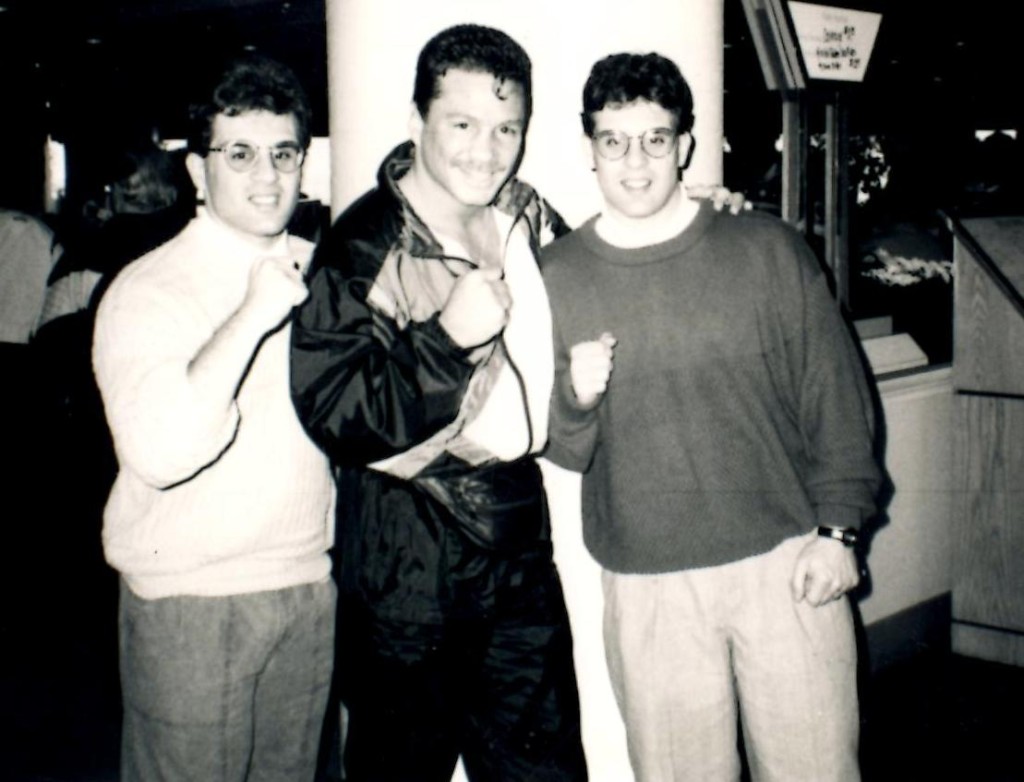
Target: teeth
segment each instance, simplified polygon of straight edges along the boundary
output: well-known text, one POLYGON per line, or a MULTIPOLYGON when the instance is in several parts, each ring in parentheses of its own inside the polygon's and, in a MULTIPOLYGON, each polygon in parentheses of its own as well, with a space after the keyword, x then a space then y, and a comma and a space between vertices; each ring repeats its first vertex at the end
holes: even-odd
POLYGON ((253 196, 249 199, 255 204, 260 205, 276 205, 278 201, 278 196, 266 195, 264 196, 253 196))
POLYGON ((497 173, 498 171, 481 169, 463 169, 465 175, 470 178, 474 179, 487 180, 492 179, 497 173))

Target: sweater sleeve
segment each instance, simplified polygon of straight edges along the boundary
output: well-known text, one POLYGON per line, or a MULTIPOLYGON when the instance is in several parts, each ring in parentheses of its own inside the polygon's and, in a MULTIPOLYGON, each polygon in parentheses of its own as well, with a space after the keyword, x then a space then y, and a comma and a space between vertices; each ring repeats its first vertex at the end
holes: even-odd
POLYGON ((801 241, 797 246, 801 277, 799 290, 803 300, 795 310, 802 316, 791 321, 788 341, 796 348, 789 357, 796 376, 799 421, 807 459, 804 481, 820 524, 843 527, 857 527, 874 513, 882 475, 874 453, 874 413, 864 365, 858 353, 849 328, 810 249, 801 241))
POLYGON ((226 407, 218 400, 205 399, 188 380, 188 365, 209 337, 182 294, 152 285, 129 273, 117 281, 104 296, 97 315, 93 349, 94 368, 120 464, 154 487, 165 488, 186 480, 216 460, 230 446, 240 421, 236 404, 226 407))
POLYGON ((336 464, 365 464, 400 453, 432 435, 456 418, 473 369, 468 352, 453 342, 438 321, 437 313, 425 321, 400 324, 395 316, 374 302, 371 296, 387 252, 371 242, 350 240, 344 234, 342 225, 337 224, 317 252, 308 286, 311 295, 299 310, 292 330, 291 389, 298 416, 310 435, 336 464))
POLYGON ((554 318, 554 332, 555 372, 549 421, 549 444, 544 456, 555 464, 567 469, 583 473, 589 469, 597 448, 599 433, 598 405, 592 408, 583 408, 578 405, 572 388, 569 361, 569 350, 559 330, 557 313, 554 318))

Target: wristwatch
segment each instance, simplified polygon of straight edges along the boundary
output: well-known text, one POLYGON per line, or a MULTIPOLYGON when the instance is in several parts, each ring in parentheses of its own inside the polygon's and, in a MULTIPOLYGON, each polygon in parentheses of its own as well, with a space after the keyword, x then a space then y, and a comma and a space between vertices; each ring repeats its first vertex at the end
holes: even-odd
POLYGON ((850 547, 856 546, 859 540, 859 534, 857 530, 853 528, 842 528, 826 526, 818 526, 817 531, 819 536, 833 539, 842 542, 845 546, 850 547))

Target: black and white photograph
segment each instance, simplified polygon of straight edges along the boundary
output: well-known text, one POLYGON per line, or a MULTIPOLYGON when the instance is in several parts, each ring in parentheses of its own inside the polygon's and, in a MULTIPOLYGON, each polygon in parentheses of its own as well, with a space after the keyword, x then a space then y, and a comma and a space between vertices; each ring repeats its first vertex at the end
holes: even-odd
POLYGON ((916 0, 92 0, 0 0, 0 64, 7 110, 0 126, 7 170, 0 178, 0 333, 5 559, 0 605, 0 780, 31 782, 1024 782, 1024 352, 1024 101, 1017 96, 1022 32, 1013 3, 984 0, 953 7, 916 0))

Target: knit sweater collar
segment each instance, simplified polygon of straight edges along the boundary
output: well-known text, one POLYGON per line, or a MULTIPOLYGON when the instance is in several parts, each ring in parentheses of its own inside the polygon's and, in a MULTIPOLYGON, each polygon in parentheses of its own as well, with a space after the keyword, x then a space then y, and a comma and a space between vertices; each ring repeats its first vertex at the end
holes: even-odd
POLYGON ((196 209, 195 225, 198 232, 203 237, 203 241, 225 253, 228 257, 244 259, 249 262, 261 257, 288 253, 288 236, 285 230, 266 246, 254 239, 250 239, 240 232, 233 229, 212 214, 206 207, 201 206, 196 209))
POLYGON ((697 214, 689 225, 676 235, 663 242, 636 248, 623 248, 612 245, 600 237, 595 228, 599 215, 590 218, 579 229, 580 239, 595 255, 609 263, 620 265, 640 265, 659 262, 675 258, 686 252, 698 243, 718 216, 710 202, 702 200, 697 214))

